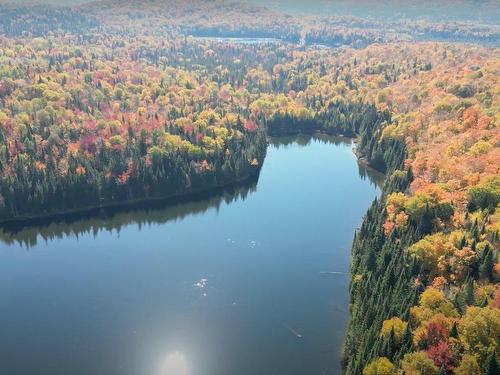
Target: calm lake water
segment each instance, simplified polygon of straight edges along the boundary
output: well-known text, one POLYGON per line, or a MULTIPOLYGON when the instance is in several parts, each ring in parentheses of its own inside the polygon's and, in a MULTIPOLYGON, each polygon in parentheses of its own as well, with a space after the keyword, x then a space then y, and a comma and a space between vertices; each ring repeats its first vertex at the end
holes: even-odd
POLYGON ((247 44, 266 44, 270 43, 274 44, 279 43, 282 41, 280 39, 272 38, 261 38, 255 37, 251 38, 239 37, 224 37, 202 36, 196 36, 192 37, 196 40, 205 41, 217 42, 222 43, 247 44))
POLYGON ((56 223, 40 228, 28 228, 15 233, 0 233, 0 374, 184 375, 274 375, 337 374, 348 315, 348 273, 351 241, 355 230, 371 202, 379 193, 380 176, 358 165, 350 142, 327 138, 315 139, 302 137, 295 141, 282 139, 271 144, 257 184, 192 203, 147 211, 135 210, 66 223, 56 223))

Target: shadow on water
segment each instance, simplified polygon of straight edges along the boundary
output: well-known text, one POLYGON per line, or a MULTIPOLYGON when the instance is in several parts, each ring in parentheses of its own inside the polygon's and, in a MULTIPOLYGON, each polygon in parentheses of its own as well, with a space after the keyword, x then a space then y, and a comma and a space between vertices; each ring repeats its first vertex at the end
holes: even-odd
MULTIPOLYGON (((122 228, 131 224, 138 224, 139 230, 144 226, 180 220, 188 216, 202 214, 212 209, 218 210, 222 204, 229 204, 246 198, 257 190, 259 174, 250 180, 236 184, 230 187, 220 188, 193 196, 177 198, 173 200, 143 202, 134 204, 97 209, 84 212, 70 214, 50 219, 43 218, 28 222, 4 224, 0 229, 0 241, 7 245, 17 244, 28 249, 37 245, 40 240, 47 241, 63 238, 69 236, 80 236, 91 233, 95 237, 102 231, 110 232, 115 231, 119 232, 122 228)), ((334 145, 353 145, 353 139, 318 134, 313 136, 306 135, 275 137, 269 138, 269 145, 278 149, 295 145, 302 147, 308 147, 314 140, 334 145)), ((362 179, 367 179, 376 186, 381 187, 384 181, 384 175, 358 162, 359 174, 362 179)))
POLYGON ((95 236, 102 231, 120 231, 121 228, 131 224, 138 224, 139 230, 144 226, 155 224, 160 224, 180 220, 191 215, 203 214, 212 208, 218 210, 222 203, 228 204, 241 199, 245 200, 247 196, 256 190, 257 183, 256 179, 235 186, 213 190, 209 193, 199 194, 188 199, 177 198, 176 202, 168 201, 152 201, 139 203, 132 206, 120 206, 98 209, 86 212, 72 214, 57 218, 38 220, 34 223, 16 223, 4 225, 0 230, 0 241, 9 245, 17 243, 28 248, 36 246, 40 239, 47 241, 68 236, 78 236, 91 233, 95 236))

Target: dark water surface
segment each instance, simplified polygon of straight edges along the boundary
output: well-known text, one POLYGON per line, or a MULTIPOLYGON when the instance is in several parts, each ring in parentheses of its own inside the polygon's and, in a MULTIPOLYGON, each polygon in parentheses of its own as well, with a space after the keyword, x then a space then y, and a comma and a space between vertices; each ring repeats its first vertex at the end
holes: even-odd
POLYGON ((295 141, 281 139, 271 144, 257 184, 193 203, 146 211, 135 210, 66 223, 55 223, 39 228, 27 228, 16 233, 0 232, 0 373, 12 375, 36 374, 209 375, 278 375, 337 374, 348 313, 348 274, 350 245, 356 228, 370 203, 379 192, 380 177, 358 165, 350 141, 302 138, 295 141))

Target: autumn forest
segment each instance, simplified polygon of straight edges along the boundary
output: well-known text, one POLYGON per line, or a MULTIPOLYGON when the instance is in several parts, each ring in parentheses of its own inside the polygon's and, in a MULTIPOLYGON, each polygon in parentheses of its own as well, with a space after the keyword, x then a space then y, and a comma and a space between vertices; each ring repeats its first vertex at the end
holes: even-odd
MULTIPOLYGON (((500 75, 500 26, 497 19, 467 19, 458 10, 448 18, 376 15, 372 18, 359 13, 333 15, 288 13, 279 8, 222 1, 121 1, 107 0, 70 6, 0 2, 0 223, 27 222, 34 218, 56 217, 90 209, 184 196, 258 179, 271 136, 323 133, 355 139, 357 159, 386 176, 381 196, 374 201, 353 237, 349 289, 349 319, 342 357, 344 374, 383 375, 453 375, 498 374, 500 361, 500 75)), ((497 2, 484 1, 482 14, 500 14, 497 2)))

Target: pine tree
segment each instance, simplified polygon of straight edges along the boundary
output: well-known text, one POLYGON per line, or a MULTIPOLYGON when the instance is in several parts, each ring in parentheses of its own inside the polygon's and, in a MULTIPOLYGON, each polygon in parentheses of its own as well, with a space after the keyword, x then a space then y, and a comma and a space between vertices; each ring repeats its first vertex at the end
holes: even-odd
POLYGON ((498 363, 497 362, 495 350, 493 350, 489 355, 486 361, 485 371, 485 375, 498 375, 499 373, 498 363))
POLYGON ((370 248, 367 255, 366 260, 365 266, 367 270, 367 271, 374 272, 376 269, 376 257, 373 248, 370 248))
POLYGON ((385 339, 382 351, 383 351, 383 356, 388 357, 386 358, 392 359, 395 353, 395 349, 397 348, 397 343, 395 335, 394 328, 392 328, 387 338, 385 339))
POLYGON ((408 324, 402 338, 401 343, 401 348, 403 353, 409 352, 412 350, 413 346, 413 342, 411 329, 409 324, 408 324))
POLYGON ((432 220, 433 222, 434 216, 431 210, 427 204, 418 222, 418 227, 417 227, 419 232, 422 236, 428 234, 432 233, 433 225, 432 220))
POLYGON ((478 222, 477 219, 475 219, 471 227, 470 232, 471 236, 473 239, 477 239, 479 234, 478 222))
POLYGON ((480 258, 479 273, 480 277, 489 280, 492 278, 493 271, 494 265, 494 256, 492 251, 488 245, 487 245, 483 251, 480 258))
POLYGON ((475 304, 474 287, 474 281, 472 278, 468 277, 466 281, 464 294, 465 302, 468 306, 471 306, 475 304))
POLYGON ((458 329, 456 321, 454 321, 452 326, 449 332, 449 337, 454 338, 458 338, 458 329))

